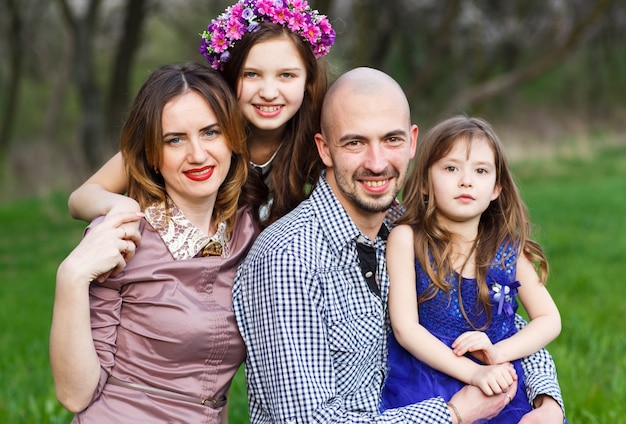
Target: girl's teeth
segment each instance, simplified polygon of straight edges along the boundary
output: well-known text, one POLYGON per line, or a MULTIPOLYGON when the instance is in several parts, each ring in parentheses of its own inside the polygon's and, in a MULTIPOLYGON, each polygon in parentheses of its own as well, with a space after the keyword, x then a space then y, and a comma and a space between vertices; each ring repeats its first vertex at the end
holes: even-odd
POLYGON ((279 109, 279 106, 275 106, 269 107, 260 106, 258 107, 261 111, 266 112, 273 112, 279 109))

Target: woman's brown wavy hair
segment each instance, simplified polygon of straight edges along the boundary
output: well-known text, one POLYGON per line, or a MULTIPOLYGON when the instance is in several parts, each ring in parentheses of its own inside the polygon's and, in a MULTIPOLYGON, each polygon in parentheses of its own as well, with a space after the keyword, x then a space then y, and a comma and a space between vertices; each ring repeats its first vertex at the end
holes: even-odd
MULTIPOLYGON (((451 259, 452 243, 452 234, 440 225, 437 219, 436 205, 430 173, 433 164, 448 154, 459 140, 466 140, 470 149, 473 140, 486 140, 494 153, 496 170, 496 184, 501 187, 501 192, 481 216, 477 236, 473 246, 476 260, 476 276, 479 288, 479 300, 487 315, 487 324, 479 329, 487 328, 491 320, 491 311, 486 276, 487 269, 492 264, 498 248, 503 243, 509 243, 514 246, 538 267, 541 282, 545 283, 548 273, 548 263, 541 246, 530 238, 531 225, 527 208, 513 179, 499 139, 490 124, 480 118, 461 116, 456 116, 441 122, 428 132, 423 142, 419 143, 414 168, 404 188, 402 202, 406 209, 405 213, 397 220, 397 224, 407 224, 413 227, 416 258, 429 277, 431 283, 418 302, 423 302, 434 297, 438 289, 450 293, 451 285, 444 280, 454 272, 451 259)), ((467 317, 464 309, 461 310, 470 324, 474 325, 467 317)))
MULTIPOLYGON (((306 198, 316 183, 323 165, 315 147, 314 136, 319 130, 321 104, 328 85, 327 63, 324 58, 316 59, 310 47, 300 37, 281 25, 266 22, 260 24, 257 30, 245 33, 232 49, 230 58, 224 65, 223 75, 235 93, 243 73, 243 66, 251 48, 258 43, 276 39, 288 39, 293 42, 305 66, 306 74, 305 96, 301 107, 288 123, 283 135, 282 145, 272 163, 271 180, 274 193, 273 203, 268 221, 262 224, 268 225, 289 212, 306 198)), ((251 172, 243 194, 248 203, 252 204, 258 215, 258 207, 268 200, 269 190, 259 173, 251 172)))
POLYGON ((165 185, 162 175, 157 171, 162 159, 163 150, 162 113, 164 107, 170 100, 187 92, 194 91, 202 96, 215 114, 218 123, 232 152, 231 166, 226 178, 219 189, 212 217, 214 221, 223 221, 227 223, 227 230, 229 234, 234 228, 241 190, 248 176, 248 153, 246 141, 244 120, 235 97, 221 75, 208 67, 194 63, 188 63, 184 65, 167 65, 159 68, 150 75, 140 89, 129 111, 121 132, 120 147, 126 170, 129 177, 128 192, 129 196, 137 200, 142 210, 153 203, 165 201, 166 197, 165 185))

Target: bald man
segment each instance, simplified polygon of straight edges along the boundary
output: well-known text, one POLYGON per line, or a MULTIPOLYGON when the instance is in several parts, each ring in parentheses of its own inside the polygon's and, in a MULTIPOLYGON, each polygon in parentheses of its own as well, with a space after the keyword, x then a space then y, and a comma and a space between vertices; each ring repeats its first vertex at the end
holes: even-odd
MULTIPOLYGON (((418 126, 411 124, 409 104, 400 86, 388 75, 370 68, 357 68, 342 75, 329 87, 322 109, 321 133, 315 139, 318 151, 326 167, 310 197, 292 212, 266 229, 259 237, 237 274, 233 291, 233 306, 239 327, 247 347, 246 370, 251 423, 371 422, 390 423, 454 423, 495 416, 509 400, 504 396, 485 397, 477 387, 467 386, 449 400, 438 398, 379 413, 380 393, 386 371, 387 335, 390 330, 387 308, 389 282, 385 262, 385 244, 389 230, 386 219, 405 180, 410 161, 415 155, 418 126)), ((516 385, 512 385, 508 395, 515 396, 516 385)))

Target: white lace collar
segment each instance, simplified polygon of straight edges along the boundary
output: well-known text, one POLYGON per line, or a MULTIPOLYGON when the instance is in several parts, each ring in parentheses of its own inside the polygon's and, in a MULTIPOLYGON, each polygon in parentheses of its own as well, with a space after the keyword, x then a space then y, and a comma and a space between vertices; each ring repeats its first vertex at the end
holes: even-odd
POLYGON ((225 233, 226 229, 226 222, 220 222, 217 226, 217 230, 213 236, 209 237, 192 224, 184 215, 182 211, 168 197, 166 202, 154 203, 145 210, 145 218, 156 230, 172 255, 177 260, 183 260, 198 256, 220 256, 226 259, 230 253, 228 238, 225 233), (169 211, 169 219, 167 217, 169 211))

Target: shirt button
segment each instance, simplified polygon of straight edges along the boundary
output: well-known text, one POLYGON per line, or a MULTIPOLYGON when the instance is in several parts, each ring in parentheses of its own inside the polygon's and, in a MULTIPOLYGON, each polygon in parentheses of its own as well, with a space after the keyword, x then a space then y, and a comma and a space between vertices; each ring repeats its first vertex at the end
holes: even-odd
POLYGON ((372 271, 368 271, 365 273, 365 277, 368 278, 372 277, 373 276, 373 272, 372 271))
POLYGON ((365 243, 366 240, 365 239, 363 235, 359 235, 357 239, 357 242, 360 243, 365 243))

